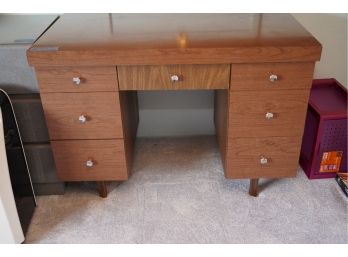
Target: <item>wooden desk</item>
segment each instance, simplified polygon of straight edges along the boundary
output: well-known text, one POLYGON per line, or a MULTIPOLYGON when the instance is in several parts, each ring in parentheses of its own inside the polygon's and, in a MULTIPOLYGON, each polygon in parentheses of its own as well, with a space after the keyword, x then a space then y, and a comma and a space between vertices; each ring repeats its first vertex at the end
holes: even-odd
MULTIPOLYGON (((291 177, 296 175, 307 104, 315 62, 321 58, 321 44, 290 15, 284 14, 80 14, 68 14, 61 17, 27 52, 29 63, 35 68, 59 177, 64 181, 94 181, 127 180, 131 174, 133 149, 138 122, 137 90, 177 90, 200 89, 215 90, 215 110, 214 121, 226 178, 242 178, 251 179, 250 194, 257 196, 259 178, 272 178, 291 177)), ((105 185, 101 183, 101 195, 106 196, 105 185)))

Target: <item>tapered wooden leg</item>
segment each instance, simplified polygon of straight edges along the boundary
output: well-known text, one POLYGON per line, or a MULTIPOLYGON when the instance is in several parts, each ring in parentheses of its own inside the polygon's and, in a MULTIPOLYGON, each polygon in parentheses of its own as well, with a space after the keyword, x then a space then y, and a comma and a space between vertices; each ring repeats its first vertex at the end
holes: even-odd
POLYGON ((99 194, 100 197, 105 198, 106 198, 108 193, 107 191, 107 187, 105 181, 97 181, 98 188, 99 194))
POLYGON ((259 179, 250 179, 249 195, 256 197, 258 196, 259 192, 259 188, 258 183, 259 179))

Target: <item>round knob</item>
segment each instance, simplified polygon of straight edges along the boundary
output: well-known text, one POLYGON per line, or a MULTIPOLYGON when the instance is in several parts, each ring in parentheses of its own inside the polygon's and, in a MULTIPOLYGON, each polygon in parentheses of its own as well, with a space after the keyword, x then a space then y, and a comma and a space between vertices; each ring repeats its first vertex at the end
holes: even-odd
POLYGON ((272 74, 272 76, 271 74, 269 78, 270 82, 276 82, 278 80, 278 76, 274 74, 272 74))
POLYGON ((79 122, 82 123, 86 123, 87 119, 88 118, 84 115, 80 115, 79 118, 79 122))
POLYGON ((267 120, 268 119, 269 120, 274 118, 274 114, 271 112, 267 112, 265 116, 267 120))
POLYGON ((72 80, 75 85, 80 85, 81 83, 81 79, 78 77, 74 77, 72 80))
POLYGON ((86 161, 86 166, 87 168, 91 168, 95 165, 94 164, 93 160, 90 159, 86 161))
POLYGON ((171 75, 170 78, 171 82, 174 83, 179 81, 179 75, 171 75))
POLYGON ((261 156, 260 160, 260 164, 263 165, 267 164, 268 163, 268 159, 266 157, 262 156, 261 156))

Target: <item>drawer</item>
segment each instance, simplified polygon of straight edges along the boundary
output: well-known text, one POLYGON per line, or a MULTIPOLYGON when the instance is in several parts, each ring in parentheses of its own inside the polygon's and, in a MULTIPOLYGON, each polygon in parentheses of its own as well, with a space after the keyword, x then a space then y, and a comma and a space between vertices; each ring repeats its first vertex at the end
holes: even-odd
POLYGON ((231 90, 239 91, 240 90, 273 90, 296 89, 310 89, 312 83, 314 67, 314 63, 264 63, 260 64, 233 64, 231 68, 231 90), (276 80, 274 76, 271 80, 272 75, 276 75, 276 80))
POLYGON ((119 81, 119 86, 120 90, 163 90, 208 89, 229 89, 230 65, 228 64, 223 64, 219 65, 185 65, 149 66, 117 66, 119 81))
POLYGON ((51 144, 57 169, 58 177, 63 181, 97 181, 120 180, 127 180, 128 176, 126 164, 124 145, 123 139, 119 139, 117 140, 76 140, 56 141, 52 141, 51 144))
POLYGON ((257 137, 280 136, 301 136, 303 132, 308 99, 309 90, 285 90, 281 91, 266 91, 260 92, 238 91, 230 91, 229 124, 229 130, 228 132, 230 137, 257 137))
POLYGON ((228 148, 227 168, 224 175, 228 178, 264 178, 291 177, 295 176, 297 172, 301 137, 272 137, 270 138, 234 138, 229 141, 228 148))
POLYGON ((48 93, 41 94, 42 102, 50 138, 51 140, 72 139, 102 139, 123 138, 122 126, 120 110, 119 96, 118 92, 96 92, 94 93, 48 93))
POLYGON ((36 68, 36 73, 41 93, 56 92, 91 92, 114 91, 118 91, 118 85, 117 78, 116 67, 64 67, 62 68, 36 68))

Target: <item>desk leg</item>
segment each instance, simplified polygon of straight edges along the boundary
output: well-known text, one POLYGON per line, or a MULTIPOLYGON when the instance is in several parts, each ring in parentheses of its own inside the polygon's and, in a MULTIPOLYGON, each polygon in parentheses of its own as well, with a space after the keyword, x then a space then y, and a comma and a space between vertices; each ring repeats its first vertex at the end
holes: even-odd
POLYGON ((97 181, 98 188, 99 194, 100 197, 105 198, 106 198, 108 193, 107 191, 107 187, 105 181, 97 181))
POLYGON ((259 192, 259 188, 258 183, 259 179, 250 179, 249 194, 250 195, 256 197, 258 196, 259 192))

